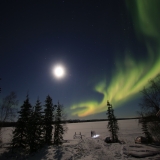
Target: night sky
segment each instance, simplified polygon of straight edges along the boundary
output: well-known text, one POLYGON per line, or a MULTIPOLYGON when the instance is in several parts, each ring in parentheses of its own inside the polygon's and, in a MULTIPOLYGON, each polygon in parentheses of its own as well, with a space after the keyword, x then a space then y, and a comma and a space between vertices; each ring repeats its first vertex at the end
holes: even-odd
POLYGON ((28 94, 32 105, 35 105, 38 96, 43 105, 48 93, 52 98, 55 105, 58 101, 63 105, 68 116, 67 119, 89 119, 106 118, 107 100, 114 106, 116 117, 135 117, 139 108, 139 104, 141 96, 140 91, 147 85, 148 81, 156 76, 160 71, 160 11, 158 11, 160 7, 160 1, 158 0, 96 0, 77 0, 19 1, 12 1, 0 0, 0 79, 1 77, 0 86, 2 90, 0 94, 0 100, 12 91, 16 92, 19 102, 19 108, 28 94), (64 77, 57 79, 53 73, 53 67, 58 64, 64 65, 66 71, 64 77))

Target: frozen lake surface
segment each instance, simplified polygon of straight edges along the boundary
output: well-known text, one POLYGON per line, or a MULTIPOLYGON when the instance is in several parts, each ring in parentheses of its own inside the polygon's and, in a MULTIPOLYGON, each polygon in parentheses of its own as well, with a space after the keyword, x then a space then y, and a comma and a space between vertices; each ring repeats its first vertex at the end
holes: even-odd
MULTIPOLYGON (((91 130, 95 131, 98 134, 103 138, 104 138, 111 135, 110 134, 108 131, 107 127, 108 121, 103 121, 99 122, 93 122, 75 123, 71 123, 67 124, 68 130, 67 134, 65 134, 64 139, 73 139, 73 136, 75 132, 77 133, 82 132, 80 133, 86 137, 91 137, 91 130)), ((132 120, 120 120, 118 121, 119 127, 119 136, 122 137, 127 138, 126 135, 129 136, 129 140, 132 136, 134 141, 135 136, 138 135, 142 135, 141 127, 142 126, 138 125, 138 120, 136 119, 132 120)))

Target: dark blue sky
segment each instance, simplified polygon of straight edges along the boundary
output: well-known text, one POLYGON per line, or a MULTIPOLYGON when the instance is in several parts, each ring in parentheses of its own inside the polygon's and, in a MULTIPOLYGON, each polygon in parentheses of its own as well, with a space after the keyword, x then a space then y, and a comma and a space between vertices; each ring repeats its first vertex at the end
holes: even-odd
MULTIPOLYGON (((116 69, 119 62, 123 67, 125 75, 123 81, 127 81, 126 77, 129 76, 129 71, 136 77, 133 66, 131 66, 131 70, 128 66, 123 66, 126 55, 133 58, 136 66, 147 59, 146 53, 148 49, 144 41, 145 34, 141 35, 136 32, 136 28, 138 24, 132 17, 131 6, 127 8, 127 1, 111 0, 105 1, 79 0, 75 1, 71 0, 35 1, 3 1, 0 2, 0 56, 0 76, 2 79, 0 83, 2 90, 0 98, 4 97, 12 91, 16 91, 19 101, 19 106, 22 104, 28 92, 31 104, 34 105, 38 96, 43 105, 48 93, 52 98, 54 104, 60 101, 64 106, 68 115, 68 119, 73 118, 80 118, 84 119, 91 118, 106 118, 104 104, 100 104, 102 100, 107 101, 102 93, 93 89, 104 80, 106 84, 104 92, 111 92, 110 86, 114 87, 114 84, 122 87, 116 76, 116 69), (66 67, 67 73, 66 77, 60 80, 55 79, 52 73, 52 67, 57 63, 61 63, 66 67), (140 35, 141 40, 138 40, 138 35, 140 35), (80 113, 85 107, 86 110, 80 113), (96 101, 93 105, 91 101, 96 101), (77 112, 73 115, 75 109, 77 112), (113 80, 117 81, 112 84, 113 80), (103 105, 103 109, 99 110, 103 105), (88 111, 87 107, 91 108, 88 111), (125 71, 127 67, 127 72, 125 71)), ((120 100, 108 97, 115 108, 117 117, 125 117, 136 116, 136 110, 138 110, 139 92, 143 85, 133 92, 127 97, 125 97, 122 104, 118 106, 120 100)), ((138 5, 138 1, 135 1, 135 9, 138 5)), ((131 83, 137 84, 137 80, 131 83)), ((138 79, 142 78, 143 73, 138 79)), ((121 72, 118 71, 117 75, 121 72)))

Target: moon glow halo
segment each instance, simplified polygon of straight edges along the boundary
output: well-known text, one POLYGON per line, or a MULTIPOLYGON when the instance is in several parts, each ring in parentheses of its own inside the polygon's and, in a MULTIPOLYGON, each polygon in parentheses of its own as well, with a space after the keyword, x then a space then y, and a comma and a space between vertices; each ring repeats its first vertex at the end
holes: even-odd
POLYGON ((53 68, 53 73, 55 77, 59 79, 64 77, 65 75, 65 69, 62 65, 58 65, 53 68))

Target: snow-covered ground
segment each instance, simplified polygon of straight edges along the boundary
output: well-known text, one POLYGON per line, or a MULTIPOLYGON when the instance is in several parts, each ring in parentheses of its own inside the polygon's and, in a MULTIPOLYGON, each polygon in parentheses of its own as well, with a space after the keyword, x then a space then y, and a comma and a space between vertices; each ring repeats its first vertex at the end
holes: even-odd
POLYGON ((16 155, 12 153, 7 153, 7 144, 11 138, 11 132, 12 128, 5 128, 3 134, 4 143, 0 151, 0 159, 4 160, 7 159, 15 159, 44 160, 54 160, 52 159, 59 160, 131 160, 138 159, 142 156, 141 160, 160 160, 160 147, 151 145, 134 144, 134 139, 138 136, 142 136, 141 126, 138 125, 138 120, 121 120, 118 121, 120 129, 119 132, 119 140, 124 143, 120 143, 108 144, 104 142, 104 139, 110 135, 107 129, 107 122, 99 122, 71 123, 67 124, 68 128, 68 132, 65 134, 64 139, 65 140, 62 146, 46 146, 37 152, 29 156, 27 155, 16 155), (82 139, 78 138, 73 140, 74 133, 82 133, 82 139), (91 130, 96 132, 100 136, 96 138, 91 138, 91 130))

